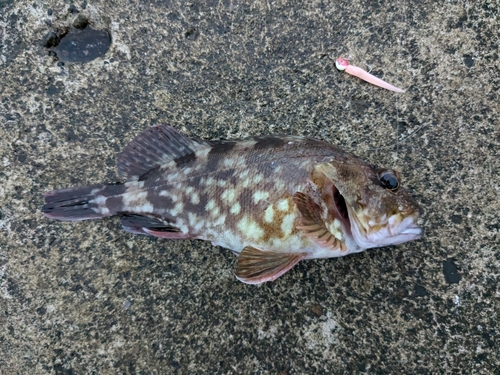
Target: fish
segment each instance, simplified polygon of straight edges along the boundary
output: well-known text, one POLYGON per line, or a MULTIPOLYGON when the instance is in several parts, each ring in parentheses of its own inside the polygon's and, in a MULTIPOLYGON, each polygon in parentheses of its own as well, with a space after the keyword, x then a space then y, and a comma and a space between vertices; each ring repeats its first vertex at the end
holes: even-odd
POLYGON ((41 211, 46 218, 64 221, 76 221, 116 216, 120 218, 123 229, 134 234, 143 234, 171 240, 204 240, 233 251, 237 256, 235 277, 246 284, 257 284, 275 280, 303 260, 338 257, 372 248, 394 245, 421 238, 424 230, 417 224, 422 211, 417 202, 401 184, 399 174, 392 169, 379 167, 322 140, 294 135, 270 135, 231 140, 206 140, 190 138, 168 125, 157 125, 148 128, 133 139, 117 157, 118 174, 124 182, 57 189, 46 193, 41 211))

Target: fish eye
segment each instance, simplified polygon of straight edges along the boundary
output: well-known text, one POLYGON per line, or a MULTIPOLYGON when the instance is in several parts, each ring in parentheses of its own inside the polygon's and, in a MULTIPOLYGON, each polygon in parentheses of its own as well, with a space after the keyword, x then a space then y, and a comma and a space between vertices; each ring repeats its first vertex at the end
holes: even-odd
POLYGON ((397 178, 394 174, 394 173, 387 171, 386 171, 380 174, 380 180, 381 186, 388 190, 395 191, 399 188, 399 182, 397 178))

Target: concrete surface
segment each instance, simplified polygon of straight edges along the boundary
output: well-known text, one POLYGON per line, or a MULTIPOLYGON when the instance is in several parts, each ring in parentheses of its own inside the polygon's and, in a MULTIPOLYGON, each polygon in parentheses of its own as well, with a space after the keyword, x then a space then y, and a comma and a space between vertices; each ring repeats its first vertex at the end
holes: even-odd
POLYGON ((500 317, 499 178, 500 154, 499 1, 424 1, 420 2, 316 1, 98 1, 28 1, 0 1, 0 374, 172 374, 438 373, 499 374, 500 317), (235 259, 231 253, 202 242, 175 242, 130 235, 121 230, 117 219, 76 223, 53 222, 41 217, 42 193, 53 188, 117 180, 115 156, 138 132, 155 123, 168 123, 195 137, 216 138, 275 133, 305 134, 325 139, 378 164, 398 168, 424 209, 424 240, 337 259, 303 262, 278 281, 258 287, 241 284, 233 276, 235 259), (80 15, 88 17, 93 28, 111 32, 112 44, 106 55, 86 64, 62 64, 40 44, 49 31, 60 32, 80 15), (403 96, 379 89, 335 70, 334 57, 352 55, 352 64, 371 67, 373 73, 408 91, 403 96))

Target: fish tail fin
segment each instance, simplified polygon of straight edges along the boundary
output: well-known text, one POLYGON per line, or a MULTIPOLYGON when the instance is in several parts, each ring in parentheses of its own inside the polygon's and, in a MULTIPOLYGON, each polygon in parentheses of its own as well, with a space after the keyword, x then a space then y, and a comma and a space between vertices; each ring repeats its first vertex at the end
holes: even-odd
POLYGON ((116 205, 112 205, 108 198, 121 194, 126 190, 123 184, 113 185, 102 185, 95 185, 67 188, 50 191, 45 194, 45 203, 41 210, 42 214, 47 218, 64 221, 77 221, 101 218, 116 215, 119 209, 116 205))

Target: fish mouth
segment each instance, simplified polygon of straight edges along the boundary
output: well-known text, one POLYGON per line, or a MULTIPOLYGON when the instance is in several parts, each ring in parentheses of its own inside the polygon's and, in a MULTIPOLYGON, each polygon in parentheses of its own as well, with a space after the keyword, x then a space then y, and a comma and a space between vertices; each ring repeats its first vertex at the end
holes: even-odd
POLYGON ((403 243, 421 238, 424 233, 423 228, 419 227, 416 223, 420 213, 416 212, 405 217, 398 213, 392 215, 382 224, 371 226, 369 222, 356 216, 355 212, 350 212, 352 221, 351 228, 353 237, 358 245, 364 249, 394 245, 403 243))
POLYGON ((409 220, 411 224, 408 224, 405 228, 403 223, 399 225, 395 228, 389 228, 386 238, 379 240, 379 244, 383 246, 390 245, 395 245, 419 239, 423 236, 424 232, 423 228, 420 227, 415 224, 412 217, 408 217, 403 221, 409 220), (394 234, 391 236, 392 232, 394 234))
MULTIPOLYGON (((395 227, 390 226, 389 230, 393 232, 398 239, 397 243, 401 243, 421 238, 424 233, 424 229, 420 227, 415 223, 416 219, 413 215, 407 217, 400 223, 394 226, 395 227)), ((391 221, 389 218, 389 223, 391 221)))

